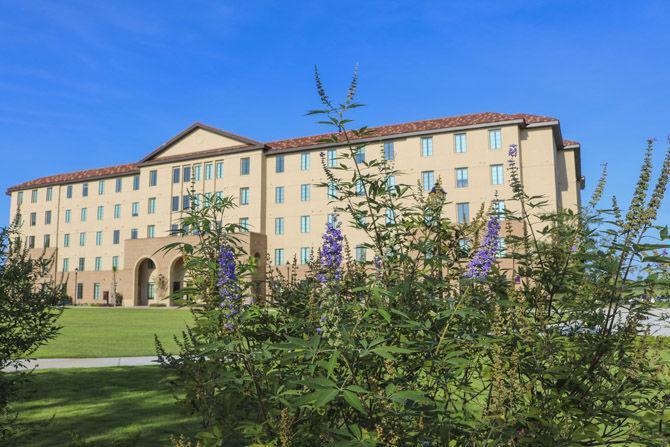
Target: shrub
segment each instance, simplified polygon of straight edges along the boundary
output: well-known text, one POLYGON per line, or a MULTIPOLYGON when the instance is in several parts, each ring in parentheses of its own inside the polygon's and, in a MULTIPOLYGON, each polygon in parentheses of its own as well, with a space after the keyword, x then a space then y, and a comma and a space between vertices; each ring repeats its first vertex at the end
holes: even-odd
POLYGON ((236 240, 237 225, 225 224, 224 213, 234 206, 231 198, 214 198, 210 205, 190 210, 183 224, 200 237, 197 245, 176 242, 165 249, 181 249, 191 286, 181 292, 195 315, 195 324, 181 336, 179 357, 168 355, 156 340, 162 364, 171 369, 184 404, 202 419, 203 429, 197 438, 205 445, 306 446, 320 445, 449 446, 520 445, 662 445, 668 441, 669 378, 659 355, 663 341, 638 335, 648 333, 644 321, 650 306, 645 297, 660 286, 658 276, 649 269, 649 262, 668 264, 668 258, 655 252, 667 246, 668 231, 653 224, 666 188, 670 166, 668 153, 656 184, 651 188, 653 144, 649 143, 630 207, 625 213, 614 200, 609 210, 595 210, 605 185, 604 173, 591 204, 580 212, 548 209, 543 198, 528 196, 521 183, 516 162, 518 147, 509 147, 509 171, 513 190, 506 210, 483 206, 472 224, 458 225, 445 217, 446 195, 439 184, 427 192, 411 185, 389 185, 388 178, 399 174, 384 157, 363 162, 356 157, 365 145, 356 141, 373 136, 366 128, 349 131, 347 113, 360 105, 355 103, 356 75, 344 101, 338 106, 326 94, 317 73, 316 82, 324 109, 312 111, 337 129, 325 142, 347 143, 337 168, 324 167, 339 215, 368 237, 354 260, 337 220, 327 225, 322 246, 303 279, 292 266, 286 274, 270 268, 269 297, 265 302, 253 294, 250 277, 256 266, 236 240))
POLYGON ((52 259, 44 257, 30 258, 28 248, 23 246, 16 223, 7 228, 0 229, 0 445, 8 442, 17 427, 16 415, 11 411, 10 404, 18 384, 26 379, 26 372, 7 373, 2 370, 8 368, 20 368, 24 363, 24 359, 29 356, 40 346, 55 336, 58 330, 56 323, 66 299, 64 288, 54 280, 51 274, 52 259))

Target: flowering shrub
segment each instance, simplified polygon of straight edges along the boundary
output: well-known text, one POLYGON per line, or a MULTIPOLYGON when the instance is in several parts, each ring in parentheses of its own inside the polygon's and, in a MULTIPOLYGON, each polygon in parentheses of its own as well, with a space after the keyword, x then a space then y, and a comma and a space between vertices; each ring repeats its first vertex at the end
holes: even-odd
POLYGON ((182 336, 180 356, 168 356, 157 342, 163 365, 174 372, 174 382, 187 408, 202 418, 202 432, 197 436, 201 445, 308 446, 405 446, 666 445, 670 438, 668 409, 670 384, 667 368, 661 361, 662 340, 649 335, 644 321, 650 309, 645 297, 662 285, 647 263, 668 264, 668 258, 656 253, 667 246, 668 231, 653 226, 670 175, 670 154, 650 192, 652 143, 650 141, 630 208, 624 213, 614 200, 609 210, 595 211, 606 181, 603 175, 591 204, 580 212, 548 209, 542 198, 527 195, 520 180, 516 159, 519 147, 509 147, 511 192, 506 211, 484 205, 472 223, 460 225, 445 217, 448 196, 438 184, 430 190, 388 181, 399 173, 390 161, 380 157, 363 160, 361 139, 371 136, 366 128, 349 131, 346 113, 355 107, 356 75, 344 101, 337 105, 327 95, 317 74, 315 81, 324 109, 312 111, 336 128, 328 141, 346 145, 336 167, 323 165, 335 212, 366 239, 360 246, 373 256, 353 258, 337 218, 326 227, 321 248, 304 278, 291 265, 287 274, 270 267, 267 299, 259 301, 248 281, 254 263, 235 243, 235 226, 215 225, 233 202, 219 199, 206 208, 192 210, 186 223, 200 235, 200 246, 181 245, 191 282, 188 304, 196 314, 195 326, 182 336))

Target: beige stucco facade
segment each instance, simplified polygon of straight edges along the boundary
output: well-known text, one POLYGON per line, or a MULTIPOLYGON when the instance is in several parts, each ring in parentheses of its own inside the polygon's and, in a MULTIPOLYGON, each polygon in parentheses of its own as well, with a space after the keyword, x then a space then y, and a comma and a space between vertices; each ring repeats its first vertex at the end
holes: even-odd
MULTIPOLYGON (((46 248, 54 257, 57 274, 67 282, 68 293, 80 303, 102 302, 116 291, 123 295, 123 306, 134 306, 162 302, 170 304, 168 296, 184 282, 178 252, 162 253, 159 249, 176 238, 170 234, 180 223, 190 187, 200 194, 220 194, 234 197, 238 206, 229 213, 227 219, 248 225, 249 233, 241 236, 250 253, 264 260, 266 252, 271 260, 292 261, 305 262, 305 254, 319 247, 324 227, 333 210, 326 189, 315 186, 326 180, 321 164, 320 152, 347 150, 342 146, 301 139, 262 143, 200 124, 194 124, 134 164, 41 178, 10 188, 12 219, 20 209, 23 235, 37 253, 46 248), (283 157, 283 169, 277 169, 278 157, 283 157), (283 218, 283 226, 275 222, 283 218)), ((457 204, 468 204, 470 217, 474 216, 482 204, 490 204, 495 197, 506 202, 512 196, 506 167, 509 144, 518 145, 518 161, 524 186, 532 195, 543 195, 552 209, 579 208, 582 185, 579 143, 562 141, 559 122, 548 118, 539 122, 514 118, 454 126, 407 126, 397 125, 398 131, 385 130, 366 141, 365 160, 383 156, 385 144, 392 143, 393 163, 403 173, 397 176, 396 183, 416 184, 426 179, 439 180, 450 202, 447 211, 452 219, 457 220, 457 204), (467 169, 467 185, 463 181, 463 168, 467 169), (456 181, 460 168, 461 182, 456 181)), ((344 226, 351 248, 364 241, 363 237, 344 226)), ((255 280, 261 284, 264 277, 260 271, 255 280)))

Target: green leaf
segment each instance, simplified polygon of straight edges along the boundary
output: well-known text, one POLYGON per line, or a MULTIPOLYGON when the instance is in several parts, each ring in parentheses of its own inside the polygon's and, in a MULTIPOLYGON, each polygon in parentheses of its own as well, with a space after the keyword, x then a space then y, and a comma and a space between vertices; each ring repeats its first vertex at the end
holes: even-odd
POLYGON ((343 390, 343 396, 346 402, 362 414, 367 414, 361 401, 356 394, 348 390, 343 390))
POLYGON ((316 399, 315 405, 317 408, 324 406, 336 398, 339 393, 339 389, 325 389, 315 393, 316 399))

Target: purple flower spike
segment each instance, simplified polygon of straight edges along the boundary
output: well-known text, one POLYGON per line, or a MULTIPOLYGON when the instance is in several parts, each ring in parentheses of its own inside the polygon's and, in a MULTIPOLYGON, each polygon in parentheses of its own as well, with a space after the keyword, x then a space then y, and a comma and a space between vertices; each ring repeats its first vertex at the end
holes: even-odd
POLYGON ((516 157, 518 154, 518 146, 514 144, 513 144, 509 146, 508 152, 508 156, 511 157, 516 157))
POLYGON ((341 277, 341 266, 343 258, 342 251, 342 245, 343 237, 339 223, 335 217, 333 221, 328 223, 326 230, 322 238, 323 243, 319 251, 319 263, 321 271, 316 276, 320 282, 326 282, 331 277, 338 281, 341 277))
MULTIPOLYGON (((242 299, 236 269, 236 263, 234 253, 230 247, 225 245, 221 247, 218 262, 219 266, 217 287, 218 285, 220 300, 219 307, 223 309, 229 319, 238 314, 242 303, 242 299)), ((232 322, 228 321, 225 325, 226 329, 231 330, 234 326, 232 322)))
POLYGON ((500 224, 496 216, 492 216, 487 224, 487 230, 482 245, 478 248, 470 262, 468 264, 465 276, 475 280, 485 280, 492 268, 496 260, 496 256, 499 246, 499 238, 500 224))

